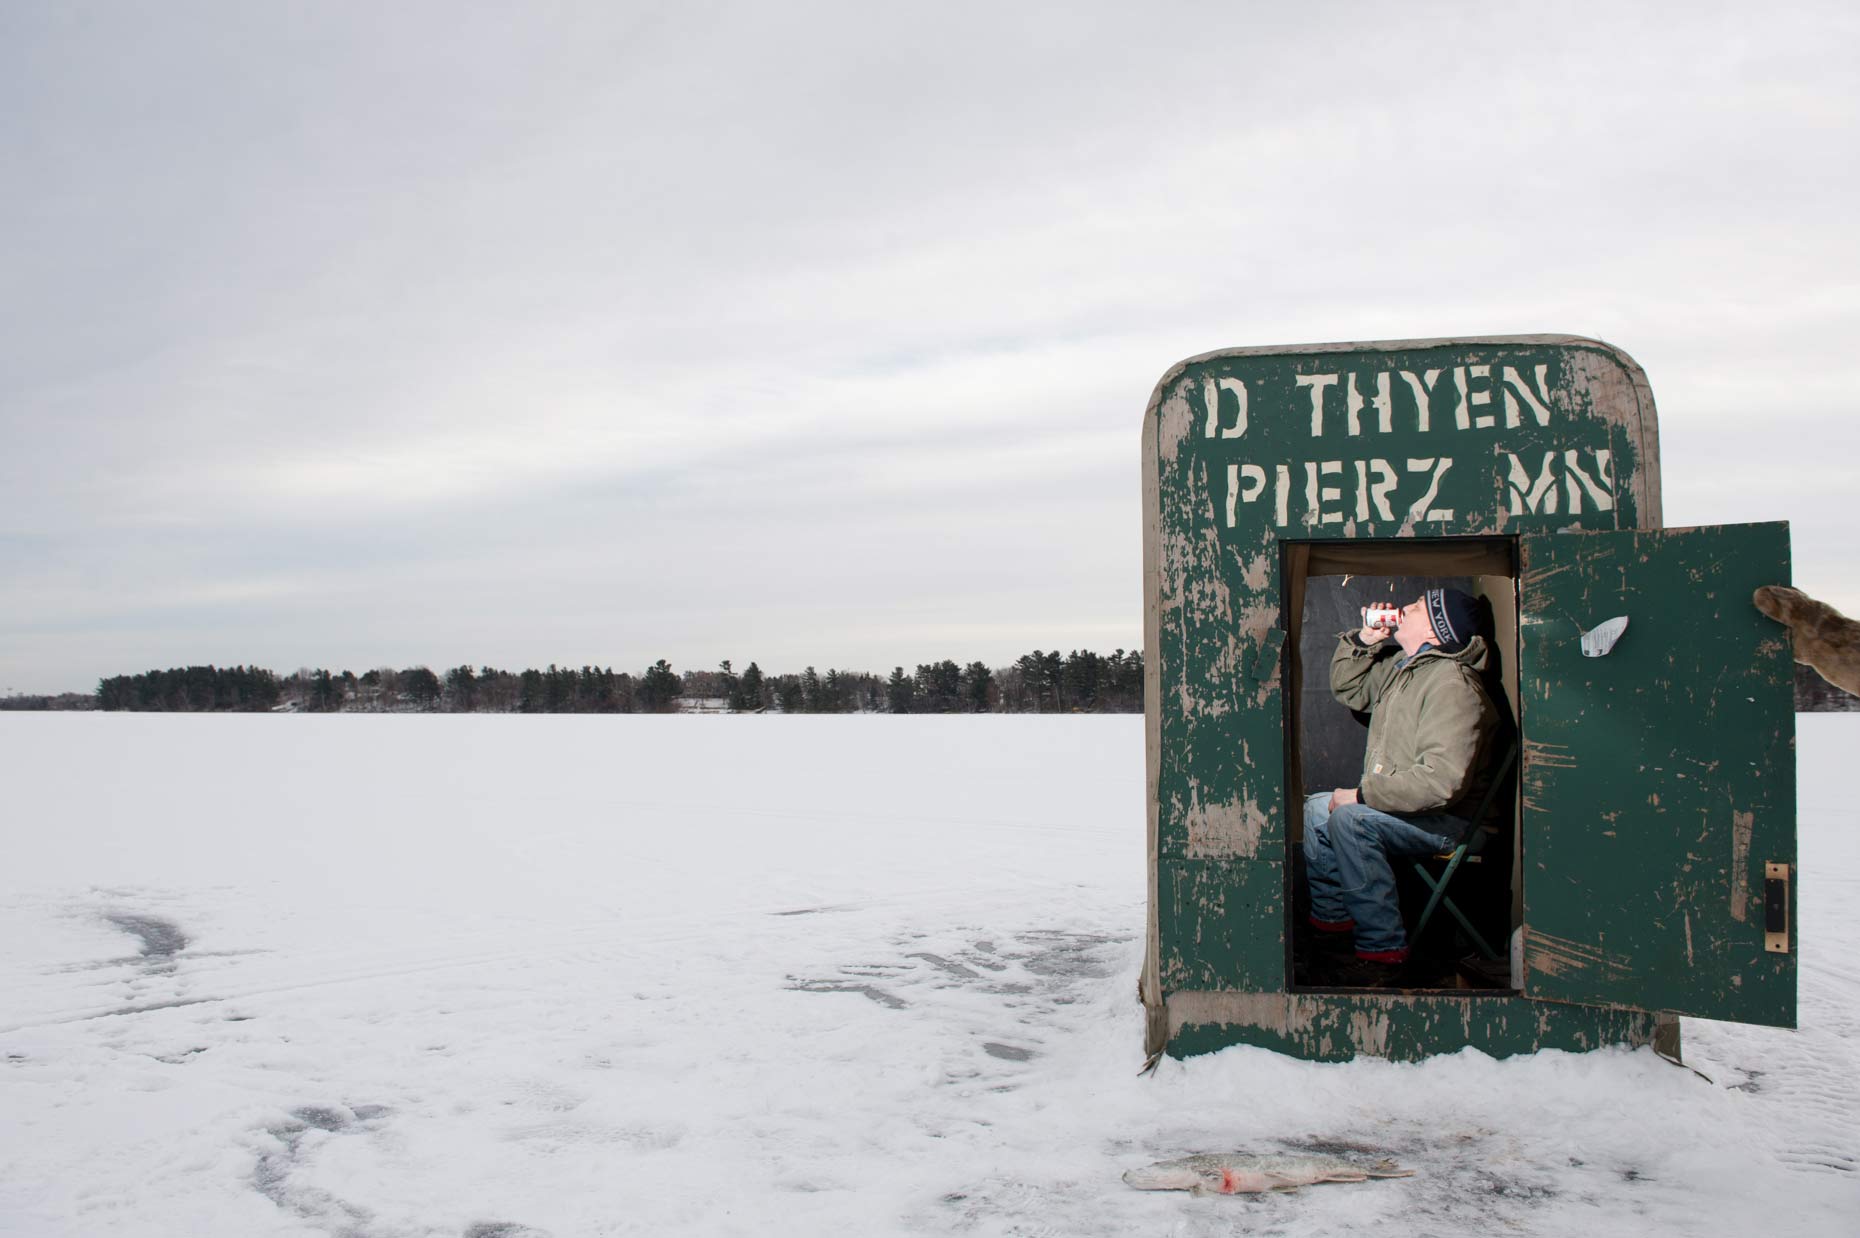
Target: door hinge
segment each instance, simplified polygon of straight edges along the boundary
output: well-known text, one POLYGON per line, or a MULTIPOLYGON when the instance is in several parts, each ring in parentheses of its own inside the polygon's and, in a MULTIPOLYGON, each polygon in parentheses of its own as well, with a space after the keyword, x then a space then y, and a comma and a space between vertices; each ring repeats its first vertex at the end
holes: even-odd
POLYGON ((1765 874, 1765 950, 1772 953, 1790 953, 1789 907, 1790 903, 1790 867, 1787 863, 1767 862, 1765 874))

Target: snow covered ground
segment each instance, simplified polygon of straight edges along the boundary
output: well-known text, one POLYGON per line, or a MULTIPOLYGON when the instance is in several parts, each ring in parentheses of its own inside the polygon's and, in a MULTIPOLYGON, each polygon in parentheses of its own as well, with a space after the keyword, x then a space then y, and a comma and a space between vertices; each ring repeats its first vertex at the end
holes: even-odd
POLYGON ((1142 1078, 1137 976, 1144 884, 1141 720, 1134 718, 222 717, 0 714, 0 1233, 38 1235, 520 1235, 913 1233, 1850 1234, 1860 1231, 1860 803, 1850 791, 1860 716, 1801 718, 1801 1031, 1685 1022, 1689 1072, 1645 1051, 1313 1065, 1247 1049, 1174 1063, 1142 1078), (1123 1169, 1196 1150, 1294 1150, 1338 1144, 1385 1149, 1419 1176, 1252 1199, 1137 1193, 1118 1181, 1123 1169))

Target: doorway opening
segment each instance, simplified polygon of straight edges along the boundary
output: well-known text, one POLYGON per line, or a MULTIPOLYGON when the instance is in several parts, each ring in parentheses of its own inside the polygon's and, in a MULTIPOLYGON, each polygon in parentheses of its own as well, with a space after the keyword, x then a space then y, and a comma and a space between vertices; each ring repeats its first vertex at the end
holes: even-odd
MULTIPOLYGON (((1362 608, 1375 603, 1408 604, 1433 585, 1454 587, 1479 598, 1487 660, 1481 679, 1499 717, 1499 730, 1480 758, 1487 769, 1499 766, 1519 733, 1517 543, 1510 537, 1282 542, 1283 617, 1290 651, 1286 674, 1288 890, 1287 967, 1294 991, 1349 989, 1339 962, 1352 957, 1346 940, 1320 941, 1310 922, 1305 864, 1303 806, 1307 794, 1359 785, 1370 716, 1346 708, 1330 692, 1330 666, 1341 635, 1362 628, 1362 608)), ((1497 958, 1488 958, 1443 903, 1418 936, 1413 930, 1431 895, 1427 884, 1414 872, 1415 858, 1392 858, 1411 952, 1401 987, 1409 991, 1484 993, 1517 991, 1511 945, 1522 915, 1519 827, 1518 762, 1512 760, 1474 831, 1480 835, 1450 880, 1447 894, 1497 958)), ((1424 860, 1423 864, 1437 881, 1445 864, 1424 860)))

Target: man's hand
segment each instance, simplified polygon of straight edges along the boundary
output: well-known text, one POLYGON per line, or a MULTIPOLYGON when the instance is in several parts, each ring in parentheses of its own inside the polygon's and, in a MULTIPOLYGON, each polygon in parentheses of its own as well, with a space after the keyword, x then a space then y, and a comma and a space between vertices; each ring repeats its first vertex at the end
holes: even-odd
POLYGON ((1356 788, 1334 789, 1328 802, 1328 812, 1335 812, 1340 806, 1361 803, 1356 788))
POLYGON ((1391 637, 1393 633, 1389 630, 1375 627, 1363 627, 1358 634, 1359 641, 1366 645, 1373 645, 1391 637))

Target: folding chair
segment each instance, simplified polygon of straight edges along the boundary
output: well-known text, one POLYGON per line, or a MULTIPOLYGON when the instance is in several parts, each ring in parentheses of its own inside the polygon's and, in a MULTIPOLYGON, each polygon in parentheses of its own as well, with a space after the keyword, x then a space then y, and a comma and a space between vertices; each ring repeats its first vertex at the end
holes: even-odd
POLYGON ((1479 853, 1496 828, 1487 826, 1485 820, 1505 784, 1518 753, 1518 746, 1515 739, 1508 743, 1504 757, 1495 770, 1491 783, 1476 809, 1466 840, 1452 851, 1430 858, 1446 861, 1445 869, 1437 880, 1428 870, 1426 859, 1416 861, 1413 869, 1432 894, 1411 934, 1411 940, 1418 942, 1436 909, 1443 905, 1485 959, 1496 960, 1501 957, 1474 927, 1446 892, 1448 884, 1464 862, 1479 862, 1479 853))

